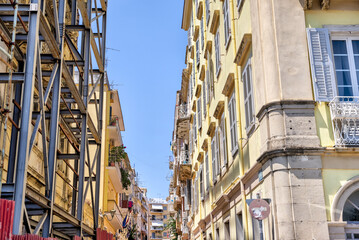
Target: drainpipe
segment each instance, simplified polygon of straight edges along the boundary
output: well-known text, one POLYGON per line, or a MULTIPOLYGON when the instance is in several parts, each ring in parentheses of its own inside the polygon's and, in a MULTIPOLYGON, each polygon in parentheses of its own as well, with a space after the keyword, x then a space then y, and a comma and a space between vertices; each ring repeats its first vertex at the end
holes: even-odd
MULTIPOLYGON (((242 178, 244 175, 244 167, 243 144, 243 140, 242 129, 240 105, 239 84, 239 78, 240 72, 239 74, 238 66, 236 66, 235 69, 235 78, 236 104, 237 116, 238 126, 239 132, 238 130, 239 143, 240 165, 240 171, 239 173, 242 178)), ((240 183, 242 203, 242 216, 244 225, 245 239, 249 239, 248 230, 248 222, 247 209, 245 189, 244 183, 241 177, 240 179, 240 183)), ((237 49, 236 38, 236 31, 235 26, 234 11, 235 7, 234 0, 230 0, 231 6, 231 14, 232 24, 231 28, 232 34, 232 38, 233 44, 234 52, 235 54, 237 49)))

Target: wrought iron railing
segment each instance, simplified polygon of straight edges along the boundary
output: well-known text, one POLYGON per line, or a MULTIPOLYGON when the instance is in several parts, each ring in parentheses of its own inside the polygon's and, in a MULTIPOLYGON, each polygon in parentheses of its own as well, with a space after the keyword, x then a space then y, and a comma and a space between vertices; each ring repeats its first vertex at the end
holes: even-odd
POLYGON ((181 150, 180 153, 180 164, 191 164, 189 156, 189 151, 187 150, 181 150))
POLYGON ((333 127, 335 143, 335 146, 341 147, 352 146, 359 146, 359 97, 341 97, 337 96, 329 103, 333 123, 333 127))
POLYGON ((188 105, 186 104, 180 104, 178 107, 178 117, 181 118, 185 118, 189 116, 188 105))

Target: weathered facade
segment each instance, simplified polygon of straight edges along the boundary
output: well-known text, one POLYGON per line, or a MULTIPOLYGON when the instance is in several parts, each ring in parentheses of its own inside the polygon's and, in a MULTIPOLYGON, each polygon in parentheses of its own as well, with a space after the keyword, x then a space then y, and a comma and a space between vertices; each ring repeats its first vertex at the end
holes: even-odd
POLYGON ((188 42, 185 61, 187 66, 183 71, 181 87, 177 97, 172 149, 175 159, 172 165, 174 173, 169 192, 173 196, 179 226, 178 231, 183 239, 259 239, 259 222, 251 218, 246 200, 258 197, 270 199, 271 214, 263 221, 264 239, 355 239, 359 231, 357 210, 359 205, 359 166, 357 150, 359 143, 358 87, 359 71, 359 3, 347 0, 309 1, 291 0, 287 1, 251 0, 184 0, 182 28, 188 32, 188 42))

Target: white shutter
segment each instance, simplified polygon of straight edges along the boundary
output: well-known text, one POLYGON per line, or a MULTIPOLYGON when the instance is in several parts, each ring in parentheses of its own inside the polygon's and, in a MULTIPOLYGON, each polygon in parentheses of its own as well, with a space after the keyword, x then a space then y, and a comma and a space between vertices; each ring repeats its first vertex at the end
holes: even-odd
POLYGON ((231 150, 232 156, 235 154, 238 149, 237 134, 237 128, 236 121, 237 123, 236 116, 236 108, 235 97, 235 93, 234 90, 229 101, 228 107, 229 111, 230 121, 231 142, 231 150))
POLYGON ((210 74, 209 67, 208 65, 206 72, 206 74, 205 79, 207 88, 206 97, 206 104, 209 104, 210 98, 211 87, 210 86, 210 74))
POLYGON ((203 163, 200 168, 200 199, 203 200, 204 198, 204 184, 203 186, 204 182, 204 178, 203 180, 204 175, 203 170, 203 163))
POLYGON ((206 94, 207 96, 206 87, 206 77, 205 80, 203 84, 202 83, 203 89, 203 102, 202 100, 203 104, 203 113, 205 119, 207 112, 207 101, 206 96, 207 98, 206 94))
POLYGON ((222 114, 221 123, 221 149, 222 163, 221 161, 222 166, 221 166, 222 168, 226 166, 227 164, 227 150, 226 133, 226 126, 225 122, 224 113, 222 114))
POLYGON ((196 44, 196 62, 197 68, 199 66, 200 60, 199 44, 199 39, 197 39, 196 44))
POLYGON ((220 135, 220 131, 217 127, 215 134, 216 140, 215 148, 217 149, 215 149, 216 153, 216 175, 220 175, 220 147, 219 149, 220 143, 220 138, 219 133, 220 135))
MULTIPOLYGON (((193 143, 196 144, 197 142, 197 125, 196 114, 194 114, 194 118, 193 129, 193 138, 194 136, 193 143)), ((193 151, 195 151, 195 145, 193 148, 193 151)))
POLYGON ((193 141, 192 136, 192 130, 190 130, 189 133, 189 155, 192 155, 193 148, 193 144, 192 139, 193 141))
POLYGON ((313 85, 315 96, 315 101, 323 101, 327 102, 331 101, 336 94, 336 86, 335 81, 334 68, 332 60, 332 56, 331 47, 329 40, 329 33, 328 29, 322 28, 307 28, 307 34, 309 50, 311 66, 312 77, 313 85))
POLYGON ((209 0, 205 0, 206 12, 206 22, 208 26, 210 15, 210 7, 209 0))
POLYGON ((205 156, 205 160, 206 176, 206 192, 210 191, 209 190, 210 183, 209 182, 209 163, 208 156, 208 152, 206 152, 205 156))
POLYGON ((201 129, 202 125, 202 113, 201 109, 202 105, 201 101, 201 97, 199 97, 197 101, 197 107, 198 123, 198 129, 201 129))
POLYGON ((220 42, 219 44, 220 39, 219 32, 219 27, 215 36, 215 49, 216 65, 216 75, 218 75, 221 66, 219 65, 221 64, 220 61, 220 42))
POLYGON ((211 147, 212 163, 212 178, 213 184, 215 183, 216 179, 216 157, 215 146, 216 142, 215 144, 215 138, 217 137, 213 136, 211 143, 211 147))

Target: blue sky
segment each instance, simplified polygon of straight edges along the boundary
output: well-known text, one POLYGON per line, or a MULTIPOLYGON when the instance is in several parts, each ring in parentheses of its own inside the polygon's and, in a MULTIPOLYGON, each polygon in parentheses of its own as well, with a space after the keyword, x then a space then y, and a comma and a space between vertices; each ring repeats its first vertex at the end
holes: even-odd
POLYGON ((123 134, 123 139, 132 164, 138 173, 142 186, 148 188, 148 197, 167 197, 169 182, 165 178, 170 172, 168 168, 168 158, 171 154, 170 147, 174 122, 174 112, 176 91, 180 89, 181 73, 184 67, 185 49, 187 38, 187 34, 181 27, 183 0, 158 0, 154 1, 142 0, 135 1, 131 0, 109 0, 107 38, 107 47, 121 50, 119 51, 107 50, 108 65, 107 69, 110 82, 119 92, 126 130, 123 134))

